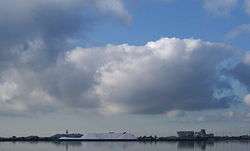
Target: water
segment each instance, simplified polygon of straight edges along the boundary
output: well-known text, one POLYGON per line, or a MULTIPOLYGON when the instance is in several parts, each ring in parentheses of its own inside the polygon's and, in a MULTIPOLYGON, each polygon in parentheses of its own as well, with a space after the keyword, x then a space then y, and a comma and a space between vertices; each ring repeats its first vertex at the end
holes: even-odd
POLYGON ((240 142, 236 141, 234 142, 212 142, 208 143, 200 142, 201 143, 193 142, 172 142, 150 143, 128 142, 70 142, 52 143, 48 143, 42 142, 38 143, 18 142, 14 143, 10 142, 0 142, 0 151, 250 151, 250 142, 240 142))

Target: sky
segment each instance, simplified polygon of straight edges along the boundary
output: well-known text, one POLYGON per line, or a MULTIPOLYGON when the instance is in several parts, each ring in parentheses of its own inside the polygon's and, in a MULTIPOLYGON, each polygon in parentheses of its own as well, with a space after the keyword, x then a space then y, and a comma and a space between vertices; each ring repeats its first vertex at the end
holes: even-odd
POLYGON ((198 130, 203 128, 218 135, 238 135, 250 133, 250 48, 250 0, 98 0, 11 0, 0 2, 0 136, 25 135, 33 135, 48 136, 57 133, 64 133, 67 128, 71 132, 81 133, 88 132, 128 131, 137 135, 176 135, 176 130, 198 130))

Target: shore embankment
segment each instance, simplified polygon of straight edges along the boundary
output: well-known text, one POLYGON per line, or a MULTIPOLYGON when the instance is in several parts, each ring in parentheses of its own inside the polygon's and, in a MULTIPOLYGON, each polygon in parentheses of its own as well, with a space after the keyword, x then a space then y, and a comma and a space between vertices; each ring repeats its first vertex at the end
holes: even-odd
POLYGON ((123 140, 117 139, 86 139, 80 140, 82 139, 74 140, 62 140, 58 138, 50 137, 28 136, 26 137, 18 137, 14 136, 9 138, 0 138, 0 142, 48 142, 75 141, 82 141, 80 142, 88 141, 111 141, 109 142, 119 141, 130 142, 128 141, 145 142, 172 142, 191 141, 211 141, 215 142, 218 141, 250 141, 250 136, 248 135, 244 135, 242 136, 217 136, 206 138, 200 138, 196 137, 192 138, 182 138, 173 136, 165 137, 159 137, 145 136, 141 136, 136 139, 131 140, 129 139, 121 139, 123 140))

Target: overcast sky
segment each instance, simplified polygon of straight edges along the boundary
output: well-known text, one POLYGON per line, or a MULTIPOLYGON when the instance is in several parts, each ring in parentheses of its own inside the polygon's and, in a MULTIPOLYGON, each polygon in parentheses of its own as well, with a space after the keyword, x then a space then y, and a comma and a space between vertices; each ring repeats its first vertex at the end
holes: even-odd
POLYGON ((195 130, 203 128, 220 135, 233 134, 237 135, 250 132, 250 54, 249 50, 250 44, 250 2, 245 0, 103 0, 9 0, 0 2, 0 136, 23 135, 50 135, 63 132, 67 129, 71 132, 83 132, 129 131, 138 135, 148 134, 169 135, 175 135, 176 130, 195 130))

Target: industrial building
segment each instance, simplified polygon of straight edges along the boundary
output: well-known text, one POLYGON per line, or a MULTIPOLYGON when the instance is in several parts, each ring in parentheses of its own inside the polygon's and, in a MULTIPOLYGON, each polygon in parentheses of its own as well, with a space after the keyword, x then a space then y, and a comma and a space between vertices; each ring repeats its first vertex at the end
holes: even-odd
POLYGON ((201 129, 201 130, 197 132, 191 131, 178 131, 177 133, 179 138, 205 138, 214 137, 214 134, 210 133, 211 134, 207 134, 205 129, 201 129))

